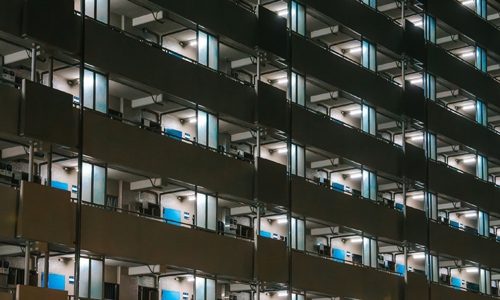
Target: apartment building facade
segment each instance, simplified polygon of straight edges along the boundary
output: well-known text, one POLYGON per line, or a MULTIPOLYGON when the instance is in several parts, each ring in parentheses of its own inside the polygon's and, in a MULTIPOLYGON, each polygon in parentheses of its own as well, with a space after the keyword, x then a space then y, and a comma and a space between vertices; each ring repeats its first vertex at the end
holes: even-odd
POLYGON ((381 299, 485 299, 500 298, 500 159, 500 3, 495 0, 334 0, 271 1, 257 0, 3 0, 0 15, 0 299, 244 300, 381 299))

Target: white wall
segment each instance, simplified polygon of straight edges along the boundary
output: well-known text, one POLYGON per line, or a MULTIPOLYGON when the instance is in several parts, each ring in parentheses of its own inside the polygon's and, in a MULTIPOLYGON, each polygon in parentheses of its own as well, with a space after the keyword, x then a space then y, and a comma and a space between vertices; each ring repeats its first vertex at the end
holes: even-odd
MULTIPOLYGON (((196 201, 190 201, 186 199, 180 200, 178 198, 179 194, 175 193, 168 194, 162 195, 161 200, 161 211, 163 215, 163 208, 169 208, 179 210, 181 213, 181 223, 194 224, 193 219, 195 215, 195 209, 196 201), (190 215, 190 219, 185 221, 183 214, 184 212, 188 212, 190 215)), ((185 194, 187 193, 183 193, 183 195, 185 194)))
POLYGON ((163 277, 159 279, 159 297, 161 300, 161 291, 164 290, 176 291, 180 293, 181 299, 182 300, 182 296, 183 292, 189 293, 189 299, 193 299, 194 281, 191 282, 187 279, 193 275, 183 275, 181 276, 173 276, 163 277))

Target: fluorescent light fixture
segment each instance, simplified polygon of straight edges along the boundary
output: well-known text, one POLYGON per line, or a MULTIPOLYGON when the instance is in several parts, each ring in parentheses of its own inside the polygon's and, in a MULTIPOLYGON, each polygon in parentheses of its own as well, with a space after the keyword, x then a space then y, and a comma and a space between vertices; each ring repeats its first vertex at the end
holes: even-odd
POLYGON ((417 21, 413 23, 414 25, 414 26, 418 27, 422 27, 423 26, 423 22, 421 21, 417 21))
POLYGON ((464 216, 466 218, 475 218, 477 217, 477 213, 475 212, 471 212, 469 213, 465 213, 464 216))
POLYGON ((277 153, 282 154, 287 153, 288 149, 285 147, 286 148, 281 148, 277 150, 277 153))
POLYGON ((354 116, 359 115, 363 112, 362 111, 361 109, 357 109, 349 111, 349 115, 354 116))
POLYGON ((288 296, 288 292, 286 291, 279 291, 277 294, 277 296, 281 297, 285 297, 288 296))
POLYGON ((283 219, 278 219, 277 222, 277 224, 285 224, 289 221, 285 218, 281 218, 283 219))
POLYGON ((475 267, 469 267, 471 268, 467 268, 466 271, 468 273, 478 273, 479 271, 479 269, 475 267))
POLYGON ((468 58, 476 55, 475 54, 474 52, 466 52, 459 55, 461 56, 459 57, 464 58, 468 58))
POLYGON ((475 108, 475 105, 474 104, 471 104, 463 106, 460 108, 463 110, 471 110, 475 108))
POLYGON ((288 15, 288 10, 284 9, 286 10, 282 10, 277 13, 279 17, 280 16, 283 17, 288 15))
POLYGON ((192 47, 197 46, 197 40, 195 39, 196 40, 192 40, 189 42, 189 46, 194 46, 192 47))
POLYGON ((415 259, 425 259, 426 256, 425 253, 415 253, 411 256, 415 259))
POLYGON ((284 84, 288 83, 288 78, 283 78, 279 79, 275 82, 277 82, 277 84, 284 84))
POLYGON ((349 240, 353 243, 360 243, 364 240, 363 239, 359 237, 354 237, 356 238, 352 238, 349 240))
POLYGON ((194 282, 195 279, 194 276, 188 276, 187 279, 188 282, 194 282))
POLYGON ((349 176, 351 179, 357 179, 362 177, 362 173, 360 172, 358 173, 354 173, 349 176))
POLYGON ((419 84, 420 84, 424 81, 423 80, 422 78, 415 78, 417 79, 410 80, 410 83, 414 85, 419 84))
POLYGON ((196 200, 196 196, 194 195, 189 195, 187 198, 188 201, 192 201, 196 200))
POLYGON ((424 139, 423 135, 418 135, 410 137, 410 140, 413 141, 420 141, 424 139))
POLYGON ((196 117, 191 117, 193 118, 189 118, 188 122, 192 124, 197 123, 197 121, 196 117))
POLYGON ((466 164, 474 163, 476 160, 476 158, 474 157, 470 157, 472 158, 463 159, 462 162, 466 164))
POLYGON ((474 3, 474 0, 467 0, 460 3, 463 5, 470 5, 474 3))
POLYGON ((356 53, 360 53, 362 50, 362 48, 360 47, 353 47, 355 48, 351 48, 347 51, 352 54, 356 53))
POLYGON ((415 200, 422 200, 424 199, 424 195, 422 194, 416 194, 418 195, 413 195, 411 198, 415 200))

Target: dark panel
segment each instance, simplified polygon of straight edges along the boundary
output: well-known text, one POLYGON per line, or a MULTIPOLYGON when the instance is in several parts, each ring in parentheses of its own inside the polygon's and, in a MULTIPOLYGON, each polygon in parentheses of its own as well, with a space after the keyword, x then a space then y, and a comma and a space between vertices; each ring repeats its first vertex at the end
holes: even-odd
POLYGON ((427 218, 424 211, 412 208, 407 206, 407 211, 405 233, 406 240, 423 245, 427 245, 427 218))
POLYGON ((292 287, 300 289, 319 292, 340 297, 349 297, 366 300, 395 299, 400 299, 403 286, 403 278, 395 275, 369 268, 364 268, 336 262, 332 260, 312 256, 297 252, 292 252, 292 287))
MULTIPOLYGON (((257 97, 254 88, 220 75, 219 73, 202 66, 188 62, 131 38, 93 21, 87 21, 86 62, 114 75, 152 87, 171 95, 190 101, 195 102, 210 109, 239 119, 250 123, 254 121, 254 105, 257 97), (141 59, 130 59, 134 57, 141 57, 141 59)), ((169 1, 173 3, 180 3, 183 1, 169 1)))
POLYGON ((23 0, 9 0, 7 1, 2 1, 2 8, 0 11, 0 30, 16 36, 20 36, 22 31, 22 22, 24 2, 23 0))
POLYGON ((451 228, 447 225, 431 222, 430 233, 431 249, 439 253, 451 255, 462 259, 466 259, 486 265, 493 268, 500 268, 500 261, 498 258, 498 253, 500 253, 500 244, 494 241, 468 233, 451 228))
POLYGON ((252 268, 253 242, 224 236, 201 230, 195 230, 168 224, 154 220, 123 213, 118 213, 84 205, 82 212, 82 249, 108 256, 148 264, 157 264, 196 269, 215 275, 223 275, 247 280, 252 278, 252 268))
POLYGON ((429 13, 435 16, 475 41, 483 47, 488 49, 500 56, 500 32, 488 22, 479 17, 475 12, 465 7, 455 0, 427 0, 428 4, 427 9, 429 13))
POLYGON ((283 58, 288 58, 288 50, 287 48, 288 42, 287 19, 279 16, 275 13, 261 6, 259 8, 258 35, 258 46, 283 58))
POLYGON ((476 293, 468 292, 462 290, 458 290, 449 286, 440 285, 431 283, 431 299, 448 300, 489 300, 493 299, 490 296, 482 295, 476 293))
POLYGON ((406 143, 405 147, 406 147, 405 151, 404 162, 404 173, 406 177, 415 180, 422 182, 425 182, 426 176, 426 162, 425 151, 422 149, 413 145, 406 143))
POLYGON ((367 166, 397 176, 401 176, 403 152, 400 149, 386 142, 364 133, 360 131, 346 126, 339 122, 335 122, 326 116, 309 111, 302 107, 296 105, 292 105, 292 138, 303 144, 315 147, 325 151, 339 155, 367 166), (366 155, 366 149, 370 149, 370 155, 366 155))
POLYGON ((252 184, 254 176, 254 166, 250 163, 232 158, 180 141, 176 140, 116 121, 108 119, 100 114, 90 111, 86 111, 84 125, 84 153, 88 155, 107 162, 129 168, 142 171, 157 176, 174 179, 201 186, 220 193, 249 200, 253 200, 253 191, 252 184))
POLYGON ((60 91, 43 85, 24 80, 22 89, 23 99, 23 103, 21 111, 21 134, 40 140, 62 145, 73 148, 77 146, 77 141, 78 119, 74 118, 73 109, 72 95, 60 91))
POLYGON ((256 120, 259 124, 273 128, 284 132, 288 132, 289 122, 289 106, 286 97, 286 92, 272 86, 263 82, 259 82, 258 93, 258 115, 256 120))
POLYGON ((50 48, 57 47, 71 53, 75 53, 79 52, 79 41, 80 25, 79 27, 80 18, 74 14, 74 2, 66 0, 27 0, 24 12, 23 34, 38 41, 50 48))
POLYGON ((430 189, 436 192, 445 194, 473 204, 486 211, 500 213, 500 201, 494 201, 494 197, 499 195, 498 189, 492 184, 481 181, 469 174, 459 172, 446 166, 445 164, 431 161, 429 163, 429 181, 430 189))
POLYGON ((403 33, 401 27, 396 24, 390 19, 358 1, 344 0, 327 1, 323 0, 303 0, 306 5, 354 30, 363 36, 397 53, 401 53, 402 49, 401 45, 403 33))
POLYGON ((405 300, 429 300, 428 290, 429 286, 425 275, 417 274, 413 272, 408 272, 408 279, 406 287, 405 300))
POLYGON ((206 28, 218 34, 229 37, 231 39, 252 48, 256 45, 257 19, 256 15, 252 12, 236 4, 236 2, 224 0, 206 0, 202 1, 196 0, 184 0, 180 1, 162 0, 151 0, 151 2, 156 4, 161 7, 185 18, 206 28))
POLYGON ((482 126, 477 123, 455 113, 433 102, 428 102, 428 128, 433 131, 471 147, 488 156, 500 158, 500 135, 482 126))
POLYGON ((308 182, 301 178, 292 176, 292 204, 293 212, 319 220, 347 226, 361 230, 377 236, 397 240, 403 240, 402 226, 403 218, 402 214, 394 210, 374 203, 374 202, 331 190, 308 182))
POLYGON ((16 219, 18 199, 18 192, 13 188, 5 187, 0 185, 0 196, 2 208, 0 211, 0 239, 9 240, 14 240, 16 235, 16 219))
MULTIPOLYGON (((286 166, 266 159, 258 158, 258 174, 257 178, 258 182, 257 184, 258 188, 258 200, 267 203, 289 208, 288 191, 288 187, 287 170, 286 166)), ((251 181, 247 183, 250 185, 251 181)))
POLYGON ((405 54, 418 60, 421 62, 425 62, 425 49, 424 30, 421 28, 416 26, 411 22, 405 19, 405 28, 403 34, 403 50, 405 54))
POLYGON ((63 245, 69 247, 74 246, 75 236, 75 205, 71 201, 71 195, 69 191, 64 191, 33 183, 23 181, 21 185, 17 218, 16 235, 21 238, 31 240, 63 245))
POLYGON ((402 98, 404 109, 404 114, 409 117, 420 121, 425 123, 425 100, 424 93, 423 89, 415 85, 410 84, 408 81, 405 81, 405 89, 402 94, 402 98))
POLYGON ((285 242, 266 238, 258 237, 258 242, 257 265, 258 263, 257 271, 258 277, 260 281, 274 283, 280 283, 285 284, 288 280, 288 254, 286 244, 285 242))
POLYGON ((427 61, 429 72, 441 77, 459 86, 487 102, 488 102, 500 107, 500 100, 498 96, 500 93, 500 84, 487 75, 479 71, 473 66, 468 64, 453 56, 438 46, 429 43, 426 44, 427 52, 427 61))
POLYGON ((14 88, 3 85, 0 85, 0 97, 1 101, 0 108, 0 131, 3 133, 7 133, 13 135, 17 135, 18 131, 18 122, 19 108, 21 101, 21 92, 14 88))
MULTIPOLYGON (((364 99, 370 102, 375 106, 397 115, 401 115, 404 111, 401 101, 402 89, 396 85, 370 71, 331 52, 296 34, 292 34, 291 44, 292 44, 292 66, 301 73, 309 75, 364 99)), ((362 19, 357 17, 356 22, 362 19)), ((351 5, 355 5, 354 1, 351 5)))

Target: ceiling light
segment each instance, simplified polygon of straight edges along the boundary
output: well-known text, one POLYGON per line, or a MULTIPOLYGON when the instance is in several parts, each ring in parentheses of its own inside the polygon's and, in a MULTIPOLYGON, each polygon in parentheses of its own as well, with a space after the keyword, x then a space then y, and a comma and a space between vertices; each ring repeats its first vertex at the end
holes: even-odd
POLYGON ((420 84, 424 81, 423 80, 422 78, 415 78, 417 79, 410 80, 410 84, 417 85, 415 84, 420 84))
POLYGON ((197 40, 195 40, 197 39, 193 40, 189 42, 189 46, 194 46, 192 47, 197 46, 197 40))
POLYGON ((476 160, 476 158, 474 157, 470 157, 472 158, 463 159, 462 162, 466 164, 474 163, 476 160))
POLYGON ((285 147, 286 148, 281 148, 277 150, 277 153, 282 154, 287 153, 288 149, 285 147))
POLYGON ((278 16, 279 16, 283 17, 288 15, 288 10, 284 9, 286 10, 282 10, 278 12, 278 16))
POLYGON ((475 218, 477 217, 477 213, 475 212, 468 212, 470 213, 465 213, 463 216, 466 218, 475 218))
POLYGON ((467 0, 460 3, 463 5, 469 5, 474 3, 474 0, 467 0))
POLYGON ((353 179, 357 179, 362 177, 362 173, 360 171, 359 173, 355 173, 350 175, 350 178, 353 179))
POLYGON ((278 84, 284 84, 288 83, 288 79, 286 78, 283 78, 279 79, 275 82, 278 84))
POLYGON ((424 139, 423 135, 418 135, 410 137, 410 140, 413 141, 420 141, 424 139))
POLYGON ((475 267, 469 267, 471 268, 467 268, 466 271, 468 273, 478 273, 479 271, 479 269, 475 267))
POLYGON ((424 199, 424 195, 423 194, 419 194, 417 195, 413 195, 411 198, 415 200, 422 200, 424 199))
POLYGON ((424 259, 426 257, 425 253, 415 253, 411 256, 415 259, 424 259))
POLYGON ((195 279, 194 276, 189 276, 188 278, 187 276, 187 281, 190 282, 194 282, 195 279))
POLYGON ((463 106, 460 108, 463 110, 471 110, 475 108, 475 105, 474 104, 471 104, 463 106))
POLYGON ((192 124, 197 123, 197 121, 196 117, 193 117, 188 120, 188 122, 192 124))
POLYGON ((476 55, 475 54, 474 52, 466 52, 459 55, 461 56, 459 57, 464 58, 468 58, 476 55))
POLYGON ((277 222, 277 224, 285 224, 289 221, 285 218, 281 218, 283 219, 278 219, 277 222))
POLYGON ((361 52, 362 50, 362 48, 360 47, 353 47, 355 48, 351 48, 347 51, 352 54, 361 52))
POLYGON ((359 115, 363 112, 362 111, 361 109, 354 109, 356 110, 349 111, 349 115, 353 116, 357 115, 359 115))
POLYGON ((288 296, 288 292, 286 291, 279 291, 277 294, 277 296, 281 297, 285 297, 288 296))
POLYGON ((192 201, 196 200, 196 196, 194 195, 189 195, 187 198, 188 201, 192 201))
POLYGON ((419 21, 417 21, 413 23, 414 25, 414 26, 418 27, 422 27, 423 23, 420 19, 419 21))
POLYGON ((356 238, 352 238, 350 239, 351 243, 360 243, 364 240, 360 237, 354 237, 356 238))

